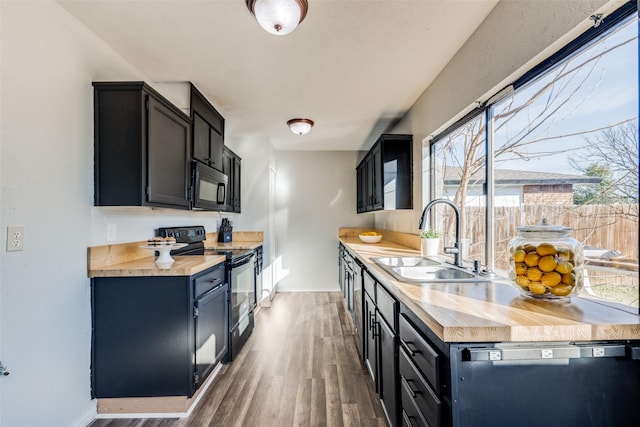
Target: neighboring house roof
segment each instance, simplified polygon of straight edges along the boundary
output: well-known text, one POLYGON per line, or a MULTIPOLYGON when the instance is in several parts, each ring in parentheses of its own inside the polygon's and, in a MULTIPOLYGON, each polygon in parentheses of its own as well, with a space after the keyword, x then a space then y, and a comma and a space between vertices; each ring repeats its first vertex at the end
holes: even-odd
MULTIPOLYGON (((603 178, 599 177, 581 175, 544 172, 501 169, 496 169, 494 172, 494 180, 496 184, 505 185, 543 185, 566 184, 597 184, 601 182, 603 178)), ((445 174, 444 185, 460 185, 460 180, 461 168, 457 167, 446 167, 445 174)), ((475 182, 484 182, 484 170, 472 175, 471 184, 475 182)))

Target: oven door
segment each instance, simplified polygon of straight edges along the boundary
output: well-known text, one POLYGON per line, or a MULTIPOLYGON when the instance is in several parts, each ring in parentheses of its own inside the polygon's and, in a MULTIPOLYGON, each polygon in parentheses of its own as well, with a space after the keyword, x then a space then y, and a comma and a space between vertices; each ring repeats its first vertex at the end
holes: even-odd
POLYGON ((228 262, 230 284, 231 288, 231 309, 230 348, 228 361, 233 360, 240 350, 252 332, 254 323, 253 314, 256 303, 256 296, 255 285, 256 281, 255 270, 255 252, 251 251, 245 255, 234 259, 228 262))
POLYGON ((194 209, 210 210, 222 210, 225 205, 227 195, 228 179, 227 175, 220 172, 199 162, 195 161, 193 163, 193 206, 194 209))
POLYGON ((231 326, 234 327, 255 308, 256 303, 255 288, 255 252, 250 252, 243 256, 232 259, 229 263, 231 292, 231 326))

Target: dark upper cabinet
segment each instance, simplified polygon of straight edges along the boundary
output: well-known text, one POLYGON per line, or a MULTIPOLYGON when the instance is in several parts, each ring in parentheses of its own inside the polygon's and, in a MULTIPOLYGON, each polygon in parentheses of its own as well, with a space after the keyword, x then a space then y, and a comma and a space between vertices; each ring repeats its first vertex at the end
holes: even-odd
POLYGON ((223 163, 224 135, 224 119, 217 111, 198 90, 192 83, 191 86, 191 104, 190 108, 193 125, 193 159, 204 163, 213 168, 222 172, 224 168, 223 163))
POLYGON ((143 82, 94 82, 94 160, 95 186, 94 200, 95 206, 150 206, 188 209, 190 205, 191 124, 188 117, 153 89, 143 82))
POLYGON ((230 212, 241 213, 241 158, 232 151, 226 147, 224 147, 223 154, 223 173, 227 175, 229 179, 225 206, 223 210, 230 212))
POLYGON ((412 135, 382 134, 357 167, 357 213, 382 210, 413 209, 412 198, 413 184, 412 135))

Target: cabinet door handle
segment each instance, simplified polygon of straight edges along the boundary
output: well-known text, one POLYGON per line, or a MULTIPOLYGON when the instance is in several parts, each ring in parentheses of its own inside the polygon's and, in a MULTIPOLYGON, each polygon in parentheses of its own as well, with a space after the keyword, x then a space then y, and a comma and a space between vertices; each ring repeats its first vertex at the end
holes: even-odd
POLYGON ((414 390, 411 386, 410 382, 412 382, 412 380, 407 380, 405 377, 401 376, 401 381, 406 390, 411 394, 411 397, 415 399, 420 392, 419 390, 414 390))
POLYGON ((369 329, 370 331, 374 329, 376 321, 375 320, 375 312, 370 312, 369 315, 369 329))
POLYGON ((401 339, 401 341, 400 339, 401 344, 410 355, 410 356, 415 357, 416 354, 421 353, 419 352, 421 351, 416 348, 415 347, 411 341, 405 341, 401 339))

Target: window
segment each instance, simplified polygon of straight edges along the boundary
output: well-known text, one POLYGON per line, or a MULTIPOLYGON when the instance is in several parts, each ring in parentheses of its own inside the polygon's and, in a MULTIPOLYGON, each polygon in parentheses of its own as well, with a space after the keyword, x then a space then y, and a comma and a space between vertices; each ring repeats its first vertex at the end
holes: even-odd
MULTIPOLYGON (((625 12, 627 16, 605 30, 590 31, 558 54, 551 66, 543 64, 513 84, 514 89, 510 94, 434 138, 429 151, 430 198, 446 197, 460 206, 463 234, 463 260, 481 259, 482 264, 506 277, 508 240, 517 234, 517 227, 537 223, 544 217, 549 223, 571 226, 574 230, 573 236, 584 244, 585 252, 585 277, 583 293, 629 306, 638 312, 638 53, 638 19, 636 13, 625 12)), ((442 209, 435 220, 447 234, 453 217, 442 209)))

